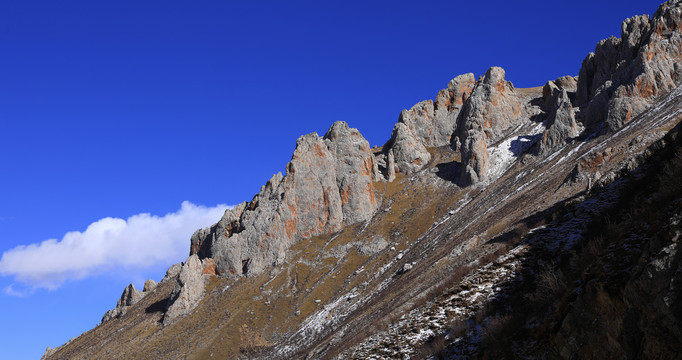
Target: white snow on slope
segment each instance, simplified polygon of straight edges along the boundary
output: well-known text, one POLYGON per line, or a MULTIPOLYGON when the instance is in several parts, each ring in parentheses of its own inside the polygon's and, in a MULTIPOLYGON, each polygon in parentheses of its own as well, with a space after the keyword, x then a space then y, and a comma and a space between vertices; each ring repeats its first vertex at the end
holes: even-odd
POLYGON ((531 146, 536 135, 540 134, 545 130, 545 126, 541 122, 524 134, 511 137, 507 139, 495 146, 490 147, 488 150, 489 161, 490 167, 488 173, 488 183, 493 182, 499 178, 512 166, 519 156, 531 146))

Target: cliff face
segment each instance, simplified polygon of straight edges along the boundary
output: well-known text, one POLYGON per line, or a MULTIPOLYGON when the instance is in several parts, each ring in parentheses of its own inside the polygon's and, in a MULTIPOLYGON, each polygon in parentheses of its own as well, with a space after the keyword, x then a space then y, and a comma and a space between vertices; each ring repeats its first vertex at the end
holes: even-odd
POLYGON ((216 263, 215 274, 220 275, 235 275, 260 274, 266 267, 279 265, 284 261, 286 249, 299 240, 313 236, 335 232, 345 226, 369 219, 377 207, 373 184, 374 160, 370 152, 369 144, 356 129, 350 129, 345 122, 336 122, 322 138, 315 134, 308 134, 298 139, 295 151, 287 167, 287 175, 275 174, 252 200, 227 211, 219 223, 210 228, 197 231, 191 238, 191 254, 198 254, 200 258, 212 258, 216 263))
MULTIPOLYGON (((682 0, 663 3, 653 17, 639 16, 624 21, 621 38, 604 39, 584 61, 578 77, 564 76, 532 89, 515 89, 502 68, 492 66, 478 81, 472 73, 456 76, 435 97, 402 111, 387 143, 373 150, 359 132, 343 122, 334 123, 323 137, 311 133, 299 138, 285 175, 275 174, 251 200, 228 210, 217 224, 195 232, 190 241, 190 258, 170 269, 163 280, 140 292, 129 286, 115 309, 106 314, 101 325, 65 346, 50 352, 50 358, 145 357, 152 348, 160 352, 154 357, 300 357, 325 358, 419 356, 440 352, 445 356, 485 356, 485 341, 495 342, 506 323, 524 329, 508 348, 518 352, 491 356, 539 355, 569 358, 580 350, 574 346, 594 338, 582 318, 599 313, 600 288, 576 271, 593 222, 617 204, 642 174, 651 172, 670 137, 661 140, 682 118, 681 18, 682 0), (526 303, 561 319, 544 326, 535 327, 540 311, 512 323, 514 308, 523 309, 526 303), (533 280, 551 269, 572 275, 555 276, 556 283, 533 280), (559 287, 578 293, 554 299, 559 287), (135 344, 128 350, 114 347, 122 343, 135 344)), ((646 256, 629 259, 639 274, 620 284, 617 300, 630 306, 607 312, 619 320, 619 329, 601 340, 622 344, 633 338, 628 329, 642 329, 644 323, 667 318, 665 333, 648 332, 651 343, 680 331, 677 294, 665 295, 678 285, 676 232, 663 232, 646 256), (652 298, 644 289, 647 281, 655 281, 657 291, 652 298)), ((614 345, 609 351, 617 355, 659 357, 654 352, 614 345)), ((680 199, 671 196, 664 204, 676 207, 680 199)), ((672 354, 676 348, 666 348, 660 354, 672 354)), ((665 216, 675 222, 676 211, 665 216)))
POLYGON ((579 75, 576 104, 582 107, 582 122, 592 128, 603 126, 604 131, 612 132, 620 128, 652 104, 657 97, 668 92, 680 84, 682 80, 682 61, 680 29, 681 14, 679 1, 669 1, 659 8, 652 18, 647 15, 633 17, 624 21, 621 27, 621 38, 612 37, 599 42, 594 52, 589 54, 583 62, 579 75))

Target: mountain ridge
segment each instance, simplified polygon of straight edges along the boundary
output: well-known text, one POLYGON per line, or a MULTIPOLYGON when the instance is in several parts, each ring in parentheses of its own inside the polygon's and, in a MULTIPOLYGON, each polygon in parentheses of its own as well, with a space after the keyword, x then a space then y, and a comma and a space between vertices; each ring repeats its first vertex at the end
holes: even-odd
MULTIPOLYGON (((281 302, 277 309, 300 308, 278 320, 283 326, 247 324, 246 315, 258 317, 257 312, 232 303, 227 317, 244 325, 230 326, 231 348, 221 354, 272 357, 339 357, 339 348, 364 340, 352 329, 365 329, 373 323, 390 321, 390 312, 405 313, 446 279, 451 283, 462 281, 462 269, 476 272, 481 259, 493 260, 509 251, 518 252, 525 234, 516 235, 514 242, 493 242, 497 237, 520 229, 521 220, 551 211, 554 206, 604 188, 640 166, 653 152, 648 149, 680 122, 679 86, 682 81, 680 18, 682 1, 669 1, 661 5, 653 17, 639 16, 623 21, 621 38, 604 39, 584 60, 578 77, 564 76, 533 89, 517 89, 505 79, 505 70, 493 66, 477 81, 472 73, 457 76, 432 100, 423 101, 402 112, 389 140, 380 148, 371 148, 361 134, 344 122, 335 122, 322 138, 313 133, 300 137, 285 175, 275 174, 252 200, 227 211, 217 224, 192 235, 188 261, 173 266, 158 286, 141 293, 128 286, 114 312, 108 312, 91 340, 76 340, 46 353, 45 358, 77 357, 94 350, 77 342, 107 339, 106 329, 131 320, 158 342, 198 312, 211 313, 204 306, 218 306, 224 293, 262 283, 250 299, 268 297, 268 285, 284 281, 258 314, 267 317, 269 304, 281 302), (324 286, 342 275, 345 282, 336 286, 324 286), (305 259, 305 255, 317 249, 316 259, 305 259), (460 273, 455 281, 450 274, 460 273)), ((196 349, 186 344, 173 347, 172 357, 207 356, 206 351, 219 348, 213 341, 196 349)), ((416 345, 409 344, 392 354, 416 355, 416 345)), ((437 334, 432 330, 413 339, 417 344, 437 334)))

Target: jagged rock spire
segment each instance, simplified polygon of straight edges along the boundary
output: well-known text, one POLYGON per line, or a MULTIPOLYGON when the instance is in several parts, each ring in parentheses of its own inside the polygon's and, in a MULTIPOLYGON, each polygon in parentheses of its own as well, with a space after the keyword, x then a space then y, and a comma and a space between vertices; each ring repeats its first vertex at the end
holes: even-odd
POLYGON ((594 52, 589 54, 583 62, 579 75, 576 104, 584 108, 579 119, 589 128, 594 129, 602 127, 605 132, 611 132, 617 130, 652 104, 657 97, 670 91, 682 83, 682 34, 679 30, 682 22, 682 0, 673 0, 662 4, 651 19, 646 15, 629 18, 621 24, 621 38, 610 37, 598 43, 594 52))
POLYGON ((513 85, 505 79, 505 71, 499 67, 492 67, 487 71, 482 80, 477 83, 459 115, 457 126, 458 137, 461 144, 461 164, 462 168, 460 180, 461 185, 468 185, 487 180, 488 160, 487 147, 501 138, 505 131, 514 125, 515 121, 521 114, 519 101, 515 94, 513 85))
POLYGON ((374 159, 370 151, 369 144, 356 129, 352 129, 344 122, 335 122, 323 138, 314 133, 302 136, 298 139, 293 156, 286 168, 286 175, 276 174, 262 187, 260 192, 248 203, 244 203, 228 211, 218 223, 210 228, 198 230, 192 237, 191 254, 196 254, 201 258, 213 258, 216 263, 216 272, 221 275, 229 274, 236 275, 257 274, 269 266, 280 264, 285 260, 285 253, 289 246, 301 239, 337 231, 345 225, 369 219, 377 208, 373 184, 374 159))

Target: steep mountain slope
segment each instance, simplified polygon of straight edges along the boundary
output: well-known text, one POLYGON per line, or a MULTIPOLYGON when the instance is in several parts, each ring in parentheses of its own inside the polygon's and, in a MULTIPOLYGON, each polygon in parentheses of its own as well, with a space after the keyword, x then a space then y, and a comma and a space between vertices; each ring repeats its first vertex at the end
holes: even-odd
MULTIPOLYGON (((675 357, 680 348, 660 345, 680 332, 678 316, 676 232, 641 233, 638 226, 616 235, 599 235, 598 225, 608 212, 616 225, 638 215, 611 209, 655 197, 665 186, 639 191, 664 165, 679 146, 677 125, 682 118, 682 0, 665 2, 651 19, 642 15, 623 22, 621 39, 606 39, 586 58, 578 77, 566 76, 532 89, 515 89, 502 68, 492 67, 477 81, 472 73, 455 77, 434 101, 424 101, 401 113, 387 144, 373 149, 358 131, 339 121, 322 138, 313 133, 300 137, 285 175, 275 174, 252 200, 227 211, 217 224, 192 235, 188 261, 172 266, 160 284, 149 282, 142 293, 128 286, 115 309, 107 313, 99 326, 45 355, 51 359, 127 358, 313 358, 422 357, 432 353, 446 356, 591 357, 600 349, 615 357, 675 357), (604 324, 603 338, 583 318, 606 313, 617 325, 604 324), (668 317, 663 327, 651 331, 646 324, 668 317), (661 290, 653 295, 642 290, 650 280, 661 290), (614 286, 604 301, 604 285, 614 286), (637 346, 629 346, 633 338, 644 338, 637 346), (632 279, 621 275, 638 268, 632 279)), ((647 225, 668 223, 677 230, 680 193, 675 192, 657 200, 656 206, 666 210, 647 225)), ((655 210, 637 210, 653 216, 655 210)))

